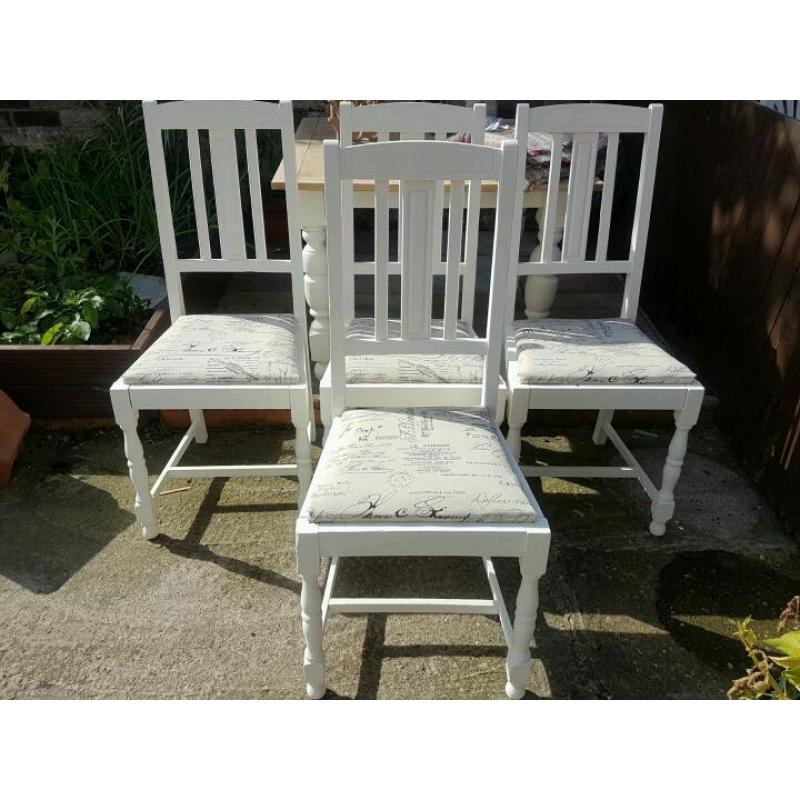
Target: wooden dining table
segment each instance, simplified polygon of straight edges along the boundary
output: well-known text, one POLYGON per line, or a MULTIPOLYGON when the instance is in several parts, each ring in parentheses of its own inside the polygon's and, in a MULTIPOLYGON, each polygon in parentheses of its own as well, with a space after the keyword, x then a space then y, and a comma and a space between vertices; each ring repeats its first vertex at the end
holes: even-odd
MULTIPOLYGON (((323 140, 339 138, 326 118, 309 116, 302 119, 295 136, 295 155, 298 173, 299 215, 304 243, 303 262, 305 277, 305 295, 312 319, 309 331, 310 354, 317 377, 321 378, 329 361, 330 345, 329 296, 324 200, 323 140)), ((547 317, 555 295, 558 279, 556 275, 531 275, 526 277, 525 294, 525 313, 528 318, 534 319, 547 317)), ((538 229, 543 230, 542 214, 546 199, 546 185, 536 185, 525 191, 523 198, 523 208, 537 208, 538 229)), ((353 181, 354 208, 372 208, 375 201, 372 181, 353 181)), ((481 208, 495 208, 497 187, 495 182, 483 182, 481 189, 481 208)), ((271 188, 278 190, 285 190, 285 171, 282 161, 271 180, 271 188)), ((564 226, 563 210, 566 204, 560 201, 561 214, 556 223, 555 241, 560 243, 564 226)), ((538 260, 538 245, 531 254, 531 260, 538 260)), ((561 193, 566 193, 567 181, 562 181, 561 193)), ((553 258, 561 257, 557 249, 553 258)))

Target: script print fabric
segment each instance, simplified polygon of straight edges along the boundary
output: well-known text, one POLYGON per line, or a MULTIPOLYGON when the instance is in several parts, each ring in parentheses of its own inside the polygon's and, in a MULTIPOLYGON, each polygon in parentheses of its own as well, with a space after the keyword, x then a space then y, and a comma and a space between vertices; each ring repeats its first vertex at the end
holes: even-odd
POLYGON ((518 373, 522 384, 688 384, 693 382, 695 374, 653 342, 633 323, 617 319, 547 319, 534 322, 524 321, 517 323, 515 336, 518 353, 518 373))
POLYGON ((499 440, 496 426, 483 410, 440 409, 361 409, 346 411, 325 446, 308 500, 308 519, 316 523, 393 521, 398 522, 526 523, 535 520, 536 512, 523 491, 499 440))
POLYGON ((203 315, 182 315, 128 370, 123 377, 126 383, 143 385, 150 384, 174 385, 197 384, 244 384, 282 385, 298 383, 300 378, 297 362, 297 325, 293 315, 235 315, 225 314, 203 315))
MULTIPOLYGON (((346 357, 346 383, 384 383, 388 384, 411 383, 481 384, 483 376, 483 356, 468 354, 403 354, 399 355, 360 355, 346 357)), ((374 318, 358 318, 351 321, 347 330, 347 336, 355 338, 371 338, 374 334, 374 318)), ((457 324, 457 334, 459 338, 474 338, 475 334, 471 327, 460 320, 457 324)), ((388 320, 388 337, 400 337, 400 320, 388 320)), ((432 320, 433 337, 441 337, 443 332, 443 320, 432 320)))

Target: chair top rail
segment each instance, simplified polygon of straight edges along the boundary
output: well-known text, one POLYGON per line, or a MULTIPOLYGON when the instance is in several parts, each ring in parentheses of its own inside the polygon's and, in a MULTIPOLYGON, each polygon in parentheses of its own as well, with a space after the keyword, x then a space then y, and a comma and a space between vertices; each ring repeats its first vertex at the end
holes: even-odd
POLYGON ((552 134, 557 133, 596 133, 600 131, 608 133, 646 133, 649 127, 654 105, 646 108, 609 104, 595 103, 591 104, 563 104, 539 107, 531 109, 529 131, 552 134))
MULTIPOLYGON (((431 141, 398 141, 365 144, 343 147, 340 165, 342 179, 388 179, 428 181, 445 180, 472 180, 495 179, 499 177, 502 150, 481 145, 463 144, 453 148, 453 142, 431 141)), ((323 145, 325 150, 339 148, 337 140, 326 140, 323 145)))
POLYGON ((271 102, 259 101, 219 100, 221 101, 174 101, 166 103, 146 100, 143 104, 144 112, 151 124, 163 129, 224 129, 229 130, 249 128, 262 129, 276 129, 281 127, 280 107, 292 101, 271 102))
MULTIPOLYGON (((354 129, 372 132, 402 132, 412 127, 424 133, 430 132, 453 133, 471 131, 475 111, 473 107, 465 107, 438 103, 422 102, 391 102, 365 106, 356 106, 349 104, 350 121, 354 129)), ((476 103, 478 110, 485 112, 485 105, 476 103)))

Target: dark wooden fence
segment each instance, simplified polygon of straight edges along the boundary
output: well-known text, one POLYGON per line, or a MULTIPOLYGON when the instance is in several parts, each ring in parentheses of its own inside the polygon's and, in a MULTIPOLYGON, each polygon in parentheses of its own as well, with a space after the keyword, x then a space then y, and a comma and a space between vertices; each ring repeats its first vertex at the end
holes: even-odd
POLYGON ((800 123, 750 102, 666 102, 642 297, 643 307, 680 356, 696 370, 710 391, 720 399, 718 420, 750 475, 766 492, 796 534, 800 531, 800 123))

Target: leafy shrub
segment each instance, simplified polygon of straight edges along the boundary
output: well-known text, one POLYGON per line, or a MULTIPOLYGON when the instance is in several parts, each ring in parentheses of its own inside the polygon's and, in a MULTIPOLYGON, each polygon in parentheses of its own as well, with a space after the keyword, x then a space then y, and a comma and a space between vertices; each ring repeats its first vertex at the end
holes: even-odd
MULTIPOLYGON (((0 145, 0 343, 106 342, 122 336, 134 336, 141 328, 147 311, 128 286, 118 280, 119 271, 161 274, 160 245, 141 104, 134 102, 120 102, 106 105, 101 125, 86 142, 65 141, 45 151, 0 145)), ((167 131, 163 139, 178 252, 189 257, 198 254, 186 137, 179 131, 167 131)), ((269 195, 268 182, 281 156, 277 132, 259 131, 259 155, 262 186, 269 195)), ((243 146, 238 147, 242 185, 247 185, 243 146)), ((212 201, 209 222, 213 245, 216 222, 212 201)), ((206 180, 210 175, 204 158, 206 180)))
POLYGON ((800 596, 795 596, 782 613, 777 626, 777 637, 760 640, 753 628, 751 617, 739 623, 737 634, 753 665, 744 676, 734 681, 728 692, 729 699, 800 699, 800 596))
MULTIPOLYGON (((30 150, 20 147, 5 147, 1 160, 7 163, 3 188, 16 207, 7 207, 3 227, 20 232, 25 243, 30 225, 36 235, 30 243, 39 243, 42 229, 55 228, 57 252, 66 258, 80 254, 85 266, 99 271, 120 270, 135 272, 143 269, 156 274, 160 271, 160 251, 145 132, 140 103, 124 102, 109 105, 95 133, 86 141, 64 141, 47 150, 30 150)), ((182 237, 192 230, 191 188, 188 179, 188 156, 185 144, 173 133, 165 138, 165 155, 171 177, 176 235, 182 237)), ((7 237, 0 245, 9 250, 7 237)), ((29 250, 19 254, 21 258, 31 254, 29 250)))
POLYGON ((88 341, 93 332, 101 327, 102 335, 94 338, 101 343, 119 338, 130 339, 144 323, 148 312, 147 305, 133 294, 128 284, 120 284, 110 290, 102 292, 92 288, 51 293, 47 291, 27 291, 25 300, 18 311, 0 307, 0 319, 7 330, 0 335, 0 342, 12 344, 79 344, 88 341), (128 328, 120 327, 120 321, 128 323, 128 328), (135 330, 130 329, 133 323, 135 330))
MULTIPOLYGON (((85 142, 65 141, 47 150, 29 150, 19 147, 0 148, 0 332, 0 343, 33 344, 104 342, 134 338, 147 319, 147 307, 120 278, 118 271, 157 273, 161 271, 158 234, 141 106, 136 102, 109 105, 97 132, 85 142)), ((178 224, 188 225, 192 212, 188 181, 180 182, 188 167, 185 149, 168 136, 166 150, 173 176, 178 224)), ((185 229, 175 227, 180 236, 185 229)))

